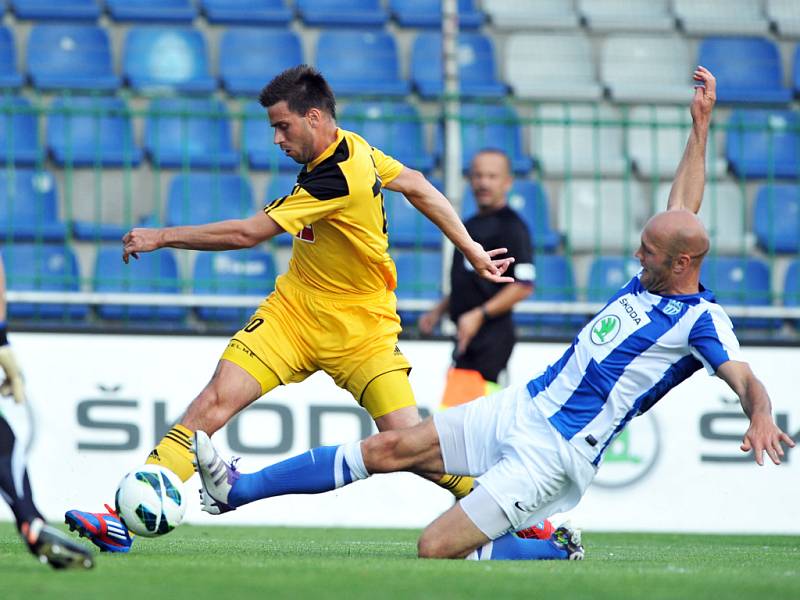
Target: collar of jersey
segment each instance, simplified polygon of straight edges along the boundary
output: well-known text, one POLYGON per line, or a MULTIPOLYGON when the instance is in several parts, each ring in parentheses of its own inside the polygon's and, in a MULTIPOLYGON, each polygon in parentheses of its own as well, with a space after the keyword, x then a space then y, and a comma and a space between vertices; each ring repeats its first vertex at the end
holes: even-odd
POLYGON ((716 300, 713 292, 705 288, 702 283, 698 283, 699 287, 699 292, 694 294, 674 295, 668 295, 654 294, 645 289, 638 277, 637 279, 636 285, 638 289, 634 290, 634 293, 645 293, 652 296, 664 298, 670 300, 675 300, 686 304, 693 305, 698 304, 701 300, 705 300, 709 302, 716 303, 716 300))
POLYGON ((337 128, 337 133, 335 141, 328 146, 319 156, 306 165, 306 171, 309 172, 312 170, 324 160, 332 155, 335 150, 344 137, 344 132, 341 128, 337 128))

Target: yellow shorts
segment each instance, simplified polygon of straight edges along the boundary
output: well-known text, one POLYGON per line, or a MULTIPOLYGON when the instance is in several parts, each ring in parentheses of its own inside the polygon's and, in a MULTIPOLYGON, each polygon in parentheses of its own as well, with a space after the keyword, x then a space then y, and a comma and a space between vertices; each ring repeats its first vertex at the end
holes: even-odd
MULTIPOLYGON (((299 382, 321 369, 331 376, 338 386, 349 391, 359 403, 368 384, 379 375, 396 370, 410 371, 411 365, 397 347, 398 334, 401 330, 400 320, 397 314, 395 293, 387 290, 370 296, 346 296, 326 295, 306 287, 287 275, 277 278, 275 291, 259 306, 248 324, 233 336, 221 357, 242 367, 262 384, 262 391, 267 392, 265 384, 271 370, 283 384, 299 382)), ((408 398, 386 398, 384 406, 369 407, 376 417, 413 404, 408 398)))

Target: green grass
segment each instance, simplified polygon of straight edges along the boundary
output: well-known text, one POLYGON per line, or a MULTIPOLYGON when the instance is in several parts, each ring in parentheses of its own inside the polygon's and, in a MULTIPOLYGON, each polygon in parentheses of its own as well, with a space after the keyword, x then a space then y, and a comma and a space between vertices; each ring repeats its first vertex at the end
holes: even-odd
POLYGON ((161 540, 138 539, 131 555, 98 555, 96 568, 87 572, 54 572, 33 560, 18 539, 11 524, 0 524, 0 598, 25 598, 134 599, 141 600, 169 599, 308 598, 333 598, 381 600, 391 598, 548 598, 585 600, 631 598, 735 599, 739 598, 780 599, 800 598, 800 538, 785 536, 707 536, 652 534, 583 534, 588 558, 582 562, 485 562, 416 560, 415 555, 416 530, 311 529, 246 527, 198 527, 185 525, 161 540))

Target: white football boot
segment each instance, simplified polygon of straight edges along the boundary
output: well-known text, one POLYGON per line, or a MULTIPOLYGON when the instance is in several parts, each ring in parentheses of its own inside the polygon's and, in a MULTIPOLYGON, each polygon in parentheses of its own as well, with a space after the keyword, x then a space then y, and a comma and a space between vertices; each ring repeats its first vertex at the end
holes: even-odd
POLYGON ((193 441, 194 463, 200 476, 202 487, 200 494, 202 510, 211 514, 217 515, 234 510, 237 508, 229 503, 229 495, 233 485, 240 476, 233 463, 229 464, 222 459, 207 434, 202 431, 195 431, 193 441))

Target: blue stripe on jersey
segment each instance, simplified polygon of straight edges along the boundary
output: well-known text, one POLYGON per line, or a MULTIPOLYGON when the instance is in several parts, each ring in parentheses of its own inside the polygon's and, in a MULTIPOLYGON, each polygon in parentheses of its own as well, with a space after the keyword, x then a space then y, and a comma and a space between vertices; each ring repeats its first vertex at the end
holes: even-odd
POLYGON ((548 387, 559 375, 575 352, 575 347, 579 342, 577 337, 557 362, 551 365, 538 377, 529 381, 527 385, 527 388, 532 398, 534 398, 548 387))
POLYGON ((605 451, 608 447, 615 439, 619 433, 623 430, 634 416, 639 413, 640 398, 635 403, 618 425, 606 441, 602 448, 592 462, 595 466, 599 465, 601 459, 605 451))
POLYGON ((720 365, 729 360, 729 356, 721 342, 710 313, 706 310, 697 320, 693 326, 688 339, 690 346, 696 349, 711 366, 716 371, 720 365))
POLYGON ((702 368, 702 364, 691 354, 682 358, 668 369, 657 383, 637 400, 637 403, 641 405, 640 409, 640 413, 644 413, 648 410, 669 391, 696 372, 698 370, 702 368))
POLYGON ((628 365, 650 347, 685 315, 689 306, 682 302, 680 311, 674 315, 667 315, 662 311, 670 301, 663 298, 646 313, 650 319, 649 323, 631 334, 600 363, 591 360, 580 383, 571 396, 562 406, 560 410, 549 418, 552 424, 566 439, 570 439, 587 425, 598 415, 606 401, 609 393, 628 365))

